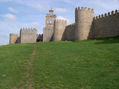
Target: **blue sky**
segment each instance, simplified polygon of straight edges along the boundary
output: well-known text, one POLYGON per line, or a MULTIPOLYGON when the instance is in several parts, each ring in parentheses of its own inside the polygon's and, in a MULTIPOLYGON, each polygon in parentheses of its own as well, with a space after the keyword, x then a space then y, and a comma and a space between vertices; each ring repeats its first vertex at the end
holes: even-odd
POLYGON ((8 44, 9 42, 9 33, 19 33, 20 28, 36 28, 38 32, 38 33, 42 33, 42 30, 45 25, 45 15, 47 14, 49 9, 54 9, 58 19, 66 19, 68 22, 68 24, 73 23, 75 18, 74 19, 75 13, 74 15, 75 8, 79 6, 91 8, 94 8, 95 14, 96 17, 97 15, 109 12, 113 11, 111 10, 119 9, 119 0, 0 0, 0 45, 8 44))

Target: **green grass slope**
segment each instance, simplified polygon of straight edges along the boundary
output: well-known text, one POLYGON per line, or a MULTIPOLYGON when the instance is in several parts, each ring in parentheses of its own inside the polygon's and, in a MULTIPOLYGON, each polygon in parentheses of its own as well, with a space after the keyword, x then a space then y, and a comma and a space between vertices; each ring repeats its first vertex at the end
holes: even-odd
POLYGON ((45 43, 27 44, 9 45, 0 47, 0 89, 119 89, 119 37, 115 38, 93 40, 81 41, 76 42, 66 41, 45 43))

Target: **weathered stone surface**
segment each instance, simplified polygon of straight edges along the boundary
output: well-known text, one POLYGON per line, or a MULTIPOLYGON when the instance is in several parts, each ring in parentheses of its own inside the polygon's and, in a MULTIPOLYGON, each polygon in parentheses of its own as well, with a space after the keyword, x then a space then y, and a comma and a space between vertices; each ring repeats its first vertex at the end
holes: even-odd
POLYGON ((54 23, 56 19, 56 15, 52 13, 55 12, 53 10, 49 10, 49 14, 46 15, 46 25, 44 29, 43 30, 43 42, 48 42, 53 40, 54 28, 54 23))
POLYGON ((93 9, 87 8, 89 9, 85 8, 81 7, 82 8, 76 8, 75 13, 75 24, 76 22, 75 29, 75 40, 84 40, 88 39, 89 35, 89 34, 93 20, 94 16, 94 12, 93 9))
POLYGON ((99 16, 99 17, 94 19, 93 24, 93 28, 91 30, 93 31, 91 31, 93 35, 92 34, 92 38, 101 38, 110 37, 119 36, 119 13, 114 12, 116 13, 114 14, 115 13, 111 14, 111 12, 108 16, 107 14, 99 16))
POLYGON ((51 27, 47 27, 43 29, 43 42, 49 42, 53 40, 54 29, 51 27))
POLYGON ((64 31, 62 40, 72 41, 75 40, 75 23, 73 24, 71 24, 67 26, 66 27, 65 31, 64 31))
POLYGON ((67 21, 65 20, 57 20, 55 21, 55 25, 54 29, 55 27, 54 34, 54 41, 59 41, 63 39, 63 33, 65 32, 66 24, 67 26, 67 21))
POLYGON ((10 44, 21 43, 34 43, 38 41, 48 42, 52 41, 69 40, 67 41, 80 40, 85 40, 89 38, 101 38, 110 37, 119 36, 119 12, 118 10, 110 12, 94 17, 94 10, 86 7, 79 7, 75 9, 75 23, 73 24, 67 25, 67 22, 64 20, 56 20, 56 15, 52 13, 54 12, 53 10, 49 10, 49 14, 46 15, 46 21, 45 28, 43 30, 43 35, 38 35, 36 30, 34 29, 22 29, 20 33, 20 37, 19 38, 17 34, 10 34, 10 44))
POLYGON ((11 33, 10 35, 10 39, 9 43, 12 44, 13 44, 17 43, 18 35, 19 34, 15 34, 11 33))
POLYGON ((20 32, 20 43, 35 43, 37 39, 37 30, 35 29, 21 29, 20 32))

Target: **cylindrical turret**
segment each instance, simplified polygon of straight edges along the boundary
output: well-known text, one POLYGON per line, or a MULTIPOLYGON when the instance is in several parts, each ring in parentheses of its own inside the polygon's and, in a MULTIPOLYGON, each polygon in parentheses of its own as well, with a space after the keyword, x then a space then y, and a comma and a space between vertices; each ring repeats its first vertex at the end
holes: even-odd
POLYGON ((75 27, 76 25, 75 30, 76 30, 75 33, 75 40, 86 40, 88 37, 90 31, 94 16, 94 10, 89 8, 87 10, 87 7, 83 8, 82 6, 81 8, 79 7, 75 9, 75 23, 76 23, 75 27))
POLYGON ((58 41, 62 40, 63 34, 65 30, 67 23, 67 21, 65 20, 57 20, 55 21, 54 34, 54 41, 58 41))

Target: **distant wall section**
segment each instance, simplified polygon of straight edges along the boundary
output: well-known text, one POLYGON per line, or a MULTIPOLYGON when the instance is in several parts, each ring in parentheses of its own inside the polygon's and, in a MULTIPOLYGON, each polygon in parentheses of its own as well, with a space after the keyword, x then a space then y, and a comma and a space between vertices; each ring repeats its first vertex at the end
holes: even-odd
POLYGON ((10 44, 14 44, 17 43, 18 35, 19 34, 15 34, 11 33, 10 36, 9 44, 10 42, 10 44))
POLYGON ((37 30, 35 29, 21 29, 20 32, 20 43, 35 43, 37 39, 37 30))

